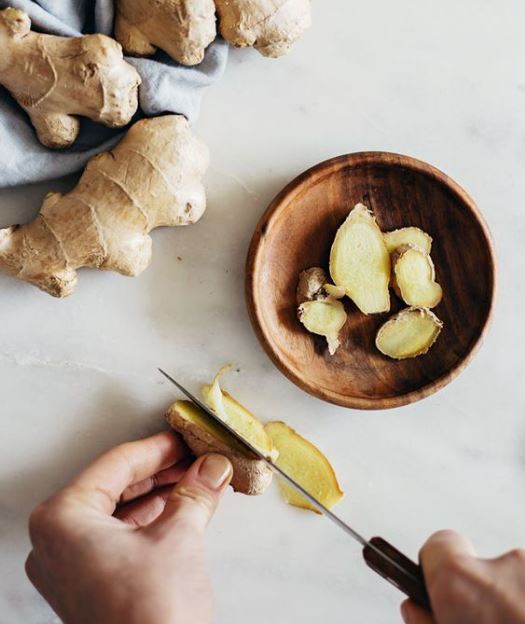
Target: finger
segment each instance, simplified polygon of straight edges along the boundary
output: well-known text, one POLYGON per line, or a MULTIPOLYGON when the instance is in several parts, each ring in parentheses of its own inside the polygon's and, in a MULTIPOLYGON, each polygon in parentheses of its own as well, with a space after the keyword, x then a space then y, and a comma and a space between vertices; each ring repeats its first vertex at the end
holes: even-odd
POLYGON ((228 459, 218 454, 209 454, 201 457, 195 461, 181 480, 170 493, 163 512, 151 526, 152 531, 162 537, 173 534, 173 529, 178 525, 183 525, 199 533, 203 532, 214 513, 222 494, 231 480, 233 472, 232 466, 228 459))
POLYGON ((178 435, 168 430, 145 439, 126 443, 113 448, 102 455, 89 466, 75 479, 67 489, 68 493, 84 499, 85 503, 105 513, 112 514, 121 495, 128 486, 141 481, 160 471, 174 464, 189 453, 188 449, 178 435))
POLYGON ((173 485, 178 482, 187 470, 193 461, 192 457, 188 456, 178 462, 174 465, 130 486, 125 489, 120 498, 119 505, 141 497, 150 492, 160 487, 168 485, 173 485))
POLYGON ((163 512, 167 500, 173 487, 169 486, 158 488, 142 497, 120 506, 117 509, 113 515, 120 520, 134 528, 142 528, 152 523, 163 512))
POLYGON ((468 558, 477 556, 475 550, 469 539, 453 531, 445 530, 436 533, 429 538, 420 551, 420 559, 424 572, 425 578, 427 585, 431 583, 438 569, 454 560, 461 558, 468 558))
POLYGON ((401 615, 405 624, 435 624, 435 621, 433 617, 410 600, 405 600, 401 606, 401 615))

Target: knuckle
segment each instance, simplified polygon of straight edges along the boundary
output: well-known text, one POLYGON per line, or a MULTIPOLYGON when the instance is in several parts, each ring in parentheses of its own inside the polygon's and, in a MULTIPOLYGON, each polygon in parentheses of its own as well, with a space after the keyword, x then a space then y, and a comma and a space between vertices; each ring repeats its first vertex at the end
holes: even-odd
POLYGON ((29 517, 29 533, 32 541, 39 538, 40 535, 48 530, 50 526, 54 524, 54 517, 55 515, 52 502, 45 502, 41 503, 34 508, 29 517))
POLYGON ((189 504, 196 504, 204 508, 207 512, 211 512, 214 505, 211 495, 205 490, 193 485, 185 485, 177 488, 173 493, 171 499, 180 505, 189 504))
POLYGON ((525 564, 525 549, 521 548, 516 548, 514 549, 513 549, 507 553, 506 557, 510 560, 521 565, 525 564))

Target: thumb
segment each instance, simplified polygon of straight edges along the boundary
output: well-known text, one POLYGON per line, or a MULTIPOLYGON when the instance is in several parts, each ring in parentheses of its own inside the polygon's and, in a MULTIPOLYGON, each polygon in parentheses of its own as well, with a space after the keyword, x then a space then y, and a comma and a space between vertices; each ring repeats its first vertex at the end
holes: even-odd
POLYGON ((183 526, 199 533, 203 532, 214 513, 222 494, 230 482, 233 474, 233 469, 229 460, 224 456, 217 454, 210 454, 198 458, 187 471, 183 477, 170 493, 166 501, 165 508, 161 514, 149 528, 154 532, 162 535, 171 534, 176 526, 183 526))

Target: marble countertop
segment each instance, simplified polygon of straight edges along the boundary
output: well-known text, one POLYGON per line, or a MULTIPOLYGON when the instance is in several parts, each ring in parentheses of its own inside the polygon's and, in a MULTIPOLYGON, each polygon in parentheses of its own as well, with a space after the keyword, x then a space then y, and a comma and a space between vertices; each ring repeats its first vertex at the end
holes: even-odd
MULTIPOLYGON (((58 301, 21 282, 0 276, 0 374, 1 398, 0 509, 0 624, 46 624, 57 620, 24 577, 23 564, 28 548, 25 522, 32 507, 67 480, 100 451, 116 443, 162 429, 162 414, 174 395, 155 370, 158 365, 175 372, 190 389, 209 379, 221 364, 232 361, 239 370, 225 381, 229 389, 263 419, 283 418, 314 441, 332 458, 347 495, 337 511, 367 535, 380 534, 414 557, 430 531, 451 526, 470 535, 482 555, 491 556, 525 541, 522 498, 525 479, 524 309, 525 241, 525 40, 522 35, 525 6, 520 0, 508 0, 500 6, 475 0, 433 2, 405 0, 362 3, 334 0, 314 3, 314 26, 286 58, 272 62, 251 51, 233 51, 225 78, 206 94, 197 131, 211 146, 212 164, 207 177, 209 208, 201 222, 193 227, 155 231, 153 264, 141 277, 132 280, 108 273, 82 270, 77 291, 70 299, 58 301), (301 392, 274 368, 256 341, 247 317, 243 295, 244 258, 251 235, 261 212, 284 184, 311 165, 340 153, 377 149, 404 153, 431 162, 457 180, 477 201, 494 235, 499 263, 500 286, 493 325, 486 342, 470 367, 446 389, 415 405, 384 412, 361 412, 329 406, 301 392)), ((349 622, 383 624, 401 621, 397 611, 401 596, 363 565, 359 548, 322 518, 283 505, 274 487, 264 497, 251 499, 229 492, 208 533, 210 566, 217 595, 217 624, 349 622)), ((45 191, 71 188, 74 178, 0 192, 0 226, 29 219, 36 213, 45 191)))

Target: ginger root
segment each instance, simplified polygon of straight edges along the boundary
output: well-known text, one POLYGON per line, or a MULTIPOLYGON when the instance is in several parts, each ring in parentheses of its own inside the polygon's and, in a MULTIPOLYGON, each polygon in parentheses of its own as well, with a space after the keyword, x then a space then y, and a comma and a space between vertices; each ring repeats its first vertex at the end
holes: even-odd
POLYGON ((428 254, 430 254, 432 243, 433 242, 432 237, 418 227, 410 226, 384 233, 384 239, 388 252, 392 254, 398 248, 407 245, 412 245, 423 250, 428 254))
MULTIPOLYGON (((299 434, 293 429, 283 422, 275 421, 266 424, 265 428, 279 452, 276 465, 281 468, 309 493, 330 510, 344 495, 339 485, 333 468, 328 460, 318 448, 299 434)), ((287 503, 299 507, 318 512, 304 497, 285 481, 279 480, 279 487, 287 503)))
POLYGON ((346 293, 354 302, 364 314, 384 312, 390 309, 389 283, 390 279, 390 257, 386 247, 382 233, 378 226, 372 213, 362 204, 357 204, 352 210, 345 221, 338 230, 331 249, 329 265, 331 277, 336 285, 345 289, 346 293))
POLYGON ((63 297, 72 293, 77 281, 77 269, 84 266, 115 271, 128 276, 135 276, 142 272, 150 263, 152 242, 148 232, 159 226, 185 225, 197 221, 205 210, 206 200, 201 179, 208 165, 208 149, 202 141, 194 136, 185 118, 176 114, 138 121, 112 151, 97 155, 90 160, 76 187, 67 194, 53 193, 47 195, 38 216, 30 224, 13 226, 0 230, 0 270, 32 284, 56 297, 63 297))
POLYGON ((311 13, 310 0, 215 0, 219 21, 220 33, 225 40, 237 47, 253 46, 264 56, 275 58, 284 55, 301 35, 311 24, 311 13))
POLYGON ((117 5, 115 25, 115 37, 122 45, 127 54, 142 56, 155 54, 156 48, 161 48, 174 59, 183 65, 195 65, 203 60, 206 48, 216 38, 216 29, 215 6, 213 0, 118 0, 117 5))
POLYGON ((347 316, 344 305, 328 292, 332 292, 338 297, 345 296, 338 287, 327 283, 327 277, 325 271, 319 267, 313 267, 300 273, 296 297, 299 305, 297 311, 299 320, 309 332, 326 337, 330 355, 334 355, 340 345, 339 334, 346 322, 347 316))
POLYGON ((442 290, 440 285, 435 282, 435 269, 430 255, 422 249, 409 245, 405 245, 397 249, 392 256, 393 278, 393 287, 397 295, 410 306, 425 308, 433 308, 442 300, 442 290))
POLYGON ((434 313, 425 308, 411 307, 401 311, 388 320, 379 330, 376 336, 376 347, 384 354, 394 359, 403 359, 415 357, 426 353, 437 339, 444 325, 434 313))
POLYGON ((73 38, 42 34, 31 31, 31 22, 26 13, 13 7, 0 11, 0 82, 27 113, 41 143, 50 148, 62 148, 70 146, 78 136, 79 128, 78 116, 83 116, 111 127, 121 127, 127 124, 137 110, 138 102, 137 90, 141 80, 134 67, 123 60, 122 47, 111 38, 100 34, 87 35, 73 38))
POLYGON ((265 462, 247 454, 237 439, 219 426, 204 412, 189 401, 176 401, 169 409, 166 415, 166 419, 172 428, 180 433, 191 450, 198 456, 209 453, 220 453, 229 459, 233 467, 232 485, 235 491, 250 495, 258 495, 263 493, 271 482, 273 474, 271 469, 265 462))

